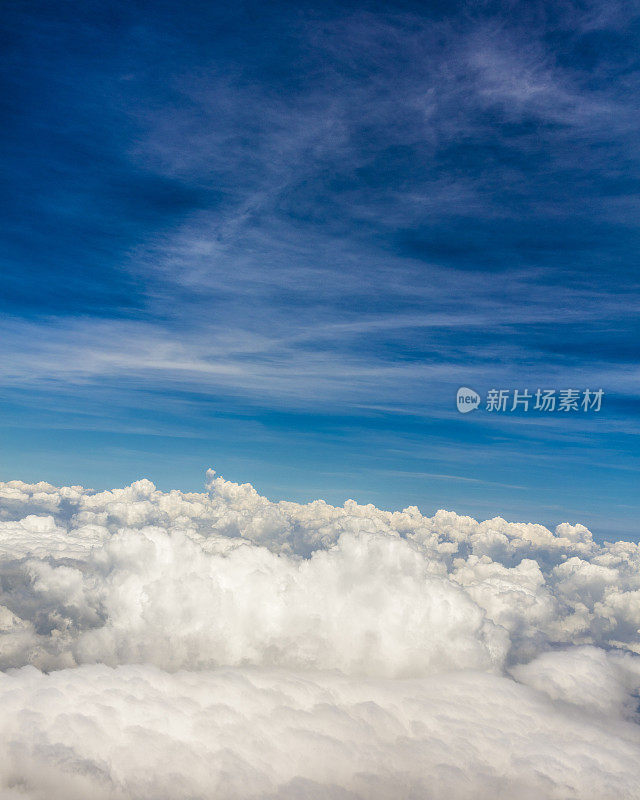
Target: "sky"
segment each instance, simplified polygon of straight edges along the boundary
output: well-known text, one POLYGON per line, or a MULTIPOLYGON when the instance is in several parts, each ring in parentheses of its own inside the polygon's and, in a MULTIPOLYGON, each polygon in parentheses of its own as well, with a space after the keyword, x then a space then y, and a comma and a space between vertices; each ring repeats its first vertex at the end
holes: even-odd
POLYGON ((163 489, 201 490, 208 467, 273 499, 356 501, 395 510, 414 504, 430 516, 440 507, 476 517, 586 524, 597 538, 638 539, 640 445, 638 228, 639 6, 638 2, 400 2, 370 3, 36 2, 7 2, 2 14, 2 268, 0 276, 0 478, 112 487, 147 477, 163 489), (460 385, 485 395, 491 389, 604 389, 600 412, 488 412, 484 406, 462 416, 454 402, 460 385))

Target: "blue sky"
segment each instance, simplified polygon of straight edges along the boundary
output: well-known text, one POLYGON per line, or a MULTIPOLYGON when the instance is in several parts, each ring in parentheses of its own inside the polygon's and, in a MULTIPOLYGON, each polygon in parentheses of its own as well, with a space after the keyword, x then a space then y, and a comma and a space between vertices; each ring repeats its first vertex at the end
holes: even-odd
POLYGON ((3 12, 3 268, 0 278, 2 478, 80 483, 100 489, 148 476, 163 488, 200 489, 209 465, 231 480, 249 481, 272 498, 356 500, 395 509, 414 504, 428 514, 442 507, 481 518, 586 523, 598 537, 637 538, 640 455, 638 205, 640 3, 634 2, 210 3, 168 2, 10 2, 3 12), (602 412, 586 414, 457 414, 454 395, 461 384, 485 393, 489 388, 604 388, 602 412))

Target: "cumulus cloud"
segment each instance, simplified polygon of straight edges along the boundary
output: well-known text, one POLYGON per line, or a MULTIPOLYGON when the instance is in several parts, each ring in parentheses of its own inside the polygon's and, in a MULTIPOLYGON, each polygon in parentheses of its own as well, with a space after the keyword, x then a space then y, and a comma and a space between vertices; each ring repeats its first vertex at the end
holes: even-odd
POLYGON ((415 506, 394 513, 348 501, 339 509, 319 500, 308 504, 268 501, 249 484, 237 485, 210 472, 204 493, 161 492, 147 479, 109 492, 12 481, 0 485, 0 666, 1 796, 9 798, 344 798, 541 798, 638 797, 640 742, 638 706, 640 680, 640 547, 628 542, 597 544, 585 526, 562 524, 553 531, 534 523, 511 523, 499 518, 481 522, 443 510, 425 518, 415 506))
POLYGON ((277 671, 240 669, 168 674, 150 666, 105 667, 95 666, 44 674, 27 667, 0 678, 0 702, 3 708, 2 737, 10 746, 0 766, 0 778, 16 798, 82 800, 88 796, 106 800, 130 798, 337 798, 341 800, 428 797, 437 800, 448 798, 633 798, 640 734, 638 727, 622 720, 570 713, 531 688, 492 674, 463 672, 419 680, 354 680, 332 673, 297 674, 277 671))

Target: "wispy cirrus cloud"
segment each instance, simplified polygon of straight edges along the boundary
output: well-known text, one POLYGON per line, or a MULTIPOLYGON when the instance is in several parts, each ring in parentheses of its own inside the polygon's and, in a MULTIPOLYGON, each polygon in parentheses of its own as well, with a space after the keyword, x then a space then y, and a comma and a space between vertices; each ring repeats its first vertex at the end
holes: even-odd
MULTIPOLYGON (((7 60, 11 106, 3 132, 11 158, 5 230, 11 267, 3 273, 4 354, 0 368, 7 403, 22 403, 29 392, 52 409, 64 394, 64 425, 81 424, 81 408, 106 406, 104 427, 158 429, 154 420, 133 418, 152 393, 175 411, 187 395, 191 415, 201 421, 224 405, 228 412, 288 413, 296 436, 311 414, 369 418, 378 413, 394 428, 413 415, 432 427, 412 434, 427 448, 438 425, 455 453, 471 430, 455 427, 451 394, 458 385, 602 385, 608 393, 610 417, 599 428, 635 430, 640 292, 635 262, 638 185, 636 120, 638 108, 637 3, 537 3, 439 7, 412 5, 248 9, 190 5, 180 12, 115 4, 111 19, 97 18, 88 7, 70 19, 67 6, 38 16, 31 25, 17 9, 4 20, 13 33, 7 60)), ((561 425, 530 420, 541 446, 567 447, 561 425)), ((500 422, 484 421, 481 434, 506 451, 512 439, 500 422)), ((189 426, 177 411, 163 428, 181 436, 189 426)), ((448 465, 430 464, 424 472, 465 475, 448 465)), ((634 449, 619 438, 615 443, 625 464, 634 449)))

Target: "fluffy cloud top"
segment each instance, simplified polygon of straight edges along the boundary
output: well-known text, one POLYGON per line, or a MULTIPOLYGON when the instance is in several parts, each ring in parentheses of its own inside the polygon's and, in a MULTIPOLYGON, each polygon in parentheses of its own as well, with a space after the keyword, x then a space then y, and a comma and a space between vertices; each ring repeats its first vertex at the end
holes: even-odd
POLYGON ((247 484, 236 485, 210 473, 206 493, 160 492, 146 479, 110 493, 13 481, 0 485, 0 734, 4 745, 0 771, 2 798, 283 798, 569 798, 640 797, 640 733, 638 709, 640 671, 640 547, 626 542, 596 544, 586 527, 562 524, 553 532, 539 525, 476 520, 443 511, 428 519, 414 507, 393 513, 349 501, 340 509, 319 501, 305 505, 269 502, 247 484))

